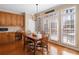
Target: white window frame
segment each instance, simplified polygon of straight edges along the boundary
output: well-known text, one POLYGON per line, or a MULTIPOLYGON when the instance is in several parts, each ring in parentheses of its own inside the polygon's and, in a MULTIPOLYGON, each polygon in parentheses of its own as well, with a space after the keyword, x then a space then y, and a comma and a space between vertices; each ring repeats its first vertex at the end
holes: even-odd
POLYGON ((74 13, 71 13, 65 14, 65 12, 64 12, 61 14, 61 18, 62 16, 61 21, 62 21, 63 20, 63 16, 70 14, 74 14, 75 16, 74 22, 75 20, 74 24, 74 28, 75 32, 74 37, 74 45, 72 42, 72 44, 69 42, 63 42, 62 39, 63 41, 62 37, 63 39, 62 34, 62 27, 63 29, 62 25, 63 27, 62 22, 61 23, 61 42, 68 45, 75 46, 75 48, 77 44, 76 41, 76 7, 74 7, 76 6, 64 9, 64 11, 66 11, 65 10, 74 8, 75 9, 74 13))
POLYGON ((59 25, 58 16, 59 18, 58 12, 54 12, 56 13, 52 13, 52 19, 50 19, 50 40, 58 41, 59 39, 59 25), (54 37, 52 36, 51 31, 51 21, 53 20, 56 19, 57 23, 56 21, 57 27, 56 26, 57 31, 57 35, 54 37), (58 18, 53 18, 56 17, 58 18), (54 15, 55 14, 57 15, 54 15), (53 37, 53 38, 52 39, 52 37, 53 37))

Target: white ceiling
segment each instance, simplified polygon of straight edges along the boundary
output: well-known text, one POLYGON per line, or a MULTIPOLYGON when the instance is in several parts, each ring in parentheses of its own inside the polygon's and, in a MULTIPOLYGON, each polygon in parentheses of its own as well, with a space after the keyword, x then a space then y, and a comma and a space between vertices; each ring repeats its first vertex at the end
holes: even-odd
MULTIPOLYGON (((1 10, 5 10, 17 12, 22 12, 20 13, 24 12, 32 14, 36 13, 36 5, 34 4, 0 4, 0 8, 1 10)), ((38 4, 38 12, 39 12, 43 11, 52 7, 57 6, 57 4, 38 4)))

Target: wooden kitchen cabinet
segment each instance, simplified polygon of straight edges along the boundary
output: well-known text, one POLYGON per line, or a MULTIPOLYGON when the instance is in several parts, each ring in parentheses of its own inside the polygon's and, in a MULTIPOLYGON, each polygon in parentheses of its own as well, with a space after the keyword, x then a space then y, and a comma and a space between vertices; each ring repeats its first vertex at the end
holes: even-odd
POLYGON ((10 32, 9 34, 8 32, 9 41, 12 42, 10 41, 15 41, 15 32, 10 32))
POLYGON ((4 26, 6 22, 5 19, 5 13, 1 13, 0 11, 0 26, 4 26))
POLYGON ((4 36, 2 34, 4 33, 0 33, 0 43, 4 42, 3 41, 2 37, 4 36))
POLYGON ((24 27, 24 15, 11 13, 5 12, 0 12, 0 26, 15 26, 24 27))
POLYGON ((11 24, 11 14, 10 13, 6 13, 0 12, 0 26, 10 26, 11 24))
POLYGON ((17 21, 16 16, 15 14, 11 14, 11 26, 17 26, 17 22, 15 21, 17 21))
POLYGON ((9 36, 8 38, 8 33, 0 33, 0 43, 3 43, 8 42, 9 36), (5 37, 4 38, 4 36, 5 36, 5 37))
POLYGON ((11 24, 11 14, 7 13, 5 15, 6 26, 10 26, 11 24))
POLYGON ((19 17, 21 18, 20 21, 21 23, 20 24, 23 28, 24 24, 25 20, 24 22, 24 16, 23 15, 19 17))
POLYGON ((6 43, 15 41, 15 32, 4 32, 0 33, 0 43, 6 43))
POLYGON ((20 15, 17 15, 17 24, 19 27, 21 22, 20 19, 21 19, 20 15))
POLYGON ((17 25, 22 27, 24 23, 23 24, 24 20, 23 15, 17 15, 17 25))

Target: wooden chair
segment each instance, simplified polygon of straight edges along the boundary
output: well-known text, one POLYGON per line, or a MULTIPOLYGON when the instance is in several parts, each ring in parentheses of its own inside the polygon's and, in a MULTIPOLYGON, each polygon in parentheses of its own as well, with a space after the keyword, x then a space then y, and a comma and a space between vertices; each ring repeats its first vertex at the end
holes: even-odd
POLYGON ((43 55, 45 51, 47 55, 48 53, 48 36, 44 35, 42 35, 42 38, 39 43, 37 43, 36 47, 38 48, 36 50, 41 52, 43 55), (38 49, 39 48, 41 49, 38 49))
POLYGON ((24 36, 24 45, 23 49, 29 54, 33 54, 34 52, 34 44, 32 40, 28 39, 26 39, 28 38, 24 36))

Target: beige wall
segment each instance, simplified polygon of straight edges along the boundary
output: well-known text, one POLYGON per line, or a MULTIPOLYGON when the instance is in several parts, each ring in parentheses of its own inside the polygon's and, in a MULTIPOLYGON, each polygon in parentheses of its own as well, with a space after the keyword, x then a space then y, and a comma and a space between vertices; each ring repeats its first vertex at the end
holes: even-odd
POLYGON ((35 26, 32 15, 25 13, 25 32, 32 31, 30 32, 34 32, 35 31, 35 27, 33 26, 35 26))

